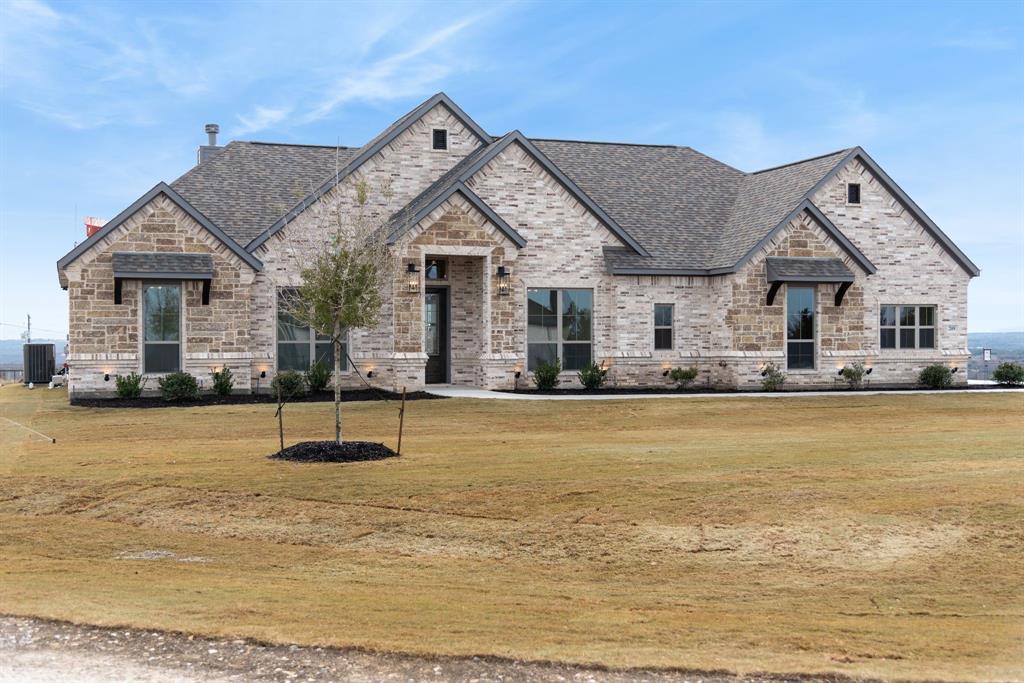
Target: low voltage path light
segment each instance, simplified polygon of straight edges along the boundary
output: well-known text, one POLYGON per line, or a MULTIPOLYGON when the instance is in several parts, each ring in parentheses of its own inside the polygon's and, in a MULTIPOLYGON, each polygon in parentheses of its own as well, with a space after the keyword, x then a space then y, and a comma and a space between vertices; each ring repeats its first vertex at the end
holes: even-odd
POLYGON ((408 291, 411 293, 418 293, 420 289, 420 281, 419 274, 420 270, 416 264, 412 262, 407 264, 408 284, 408 291))
POLYGON ((503 265, 499 265, 496 272, 498 283, 498 292, 499 296, 507 296, 510 292, 510 271, 503 265))

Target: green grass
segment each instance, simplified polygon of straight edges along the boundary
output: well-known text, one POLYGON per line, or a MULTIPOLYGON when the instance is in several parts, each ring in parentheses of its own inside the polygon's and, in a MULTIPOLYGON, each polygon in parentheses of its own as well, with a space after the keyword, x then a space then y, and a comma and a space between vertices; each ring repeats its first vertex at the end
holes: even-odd
MULTIPOLYGON (((278 448, 274 405, 140 410, 70 408, 63 392, 0 388, 1 414, 58 438, 54 446, 8 423, 0 424, 0 611, 106 625, 128 625, 269 640, 458 655, 480 654, 604 664, 809 673, 831 671, 890 678, 992 680, 1024 677, 1024 394, 968 394, 572 402, 451 400, 408 403, 402 458, 346 465, 281 463, 264 457, 278 448), (128 559, 147 549, 176 553, 159 560, 128 559)), ((398 407, 393 403, 346 403, 346 435, 395 445, 398 407)), ((286 408, 287 442, 332 437, 332 404, 299 404, 286 408)))

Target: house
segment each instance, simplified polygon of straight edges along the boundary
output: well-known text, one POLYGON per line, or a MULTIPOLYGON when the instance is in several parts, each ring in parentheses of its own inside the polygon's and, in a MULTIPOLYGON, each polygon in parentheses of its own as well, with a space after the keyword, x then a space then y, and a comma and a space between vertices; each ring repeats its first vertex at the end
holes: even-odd
MULTIPOLYGON (((700 385, 757 388, 767 362, 784 369, 790 384, 833 386, 843 365, 859 361, 870 367, 874 384, 912 383, 923 366, 936 363, 967 367, 967 287, 979 270, 861 147, 853 148, 748 174, 686 147, 533 139, 517 131, 493 137, 443 93, 431 97, 359 149, 241 141, 218 147, 215 126, 196 166, 169 184, 161 182, 58 261, 59 284, 69 292, 71 393, 110 392, 113 375, 187 370, 209 386, 211 371, 226 365, 234 371, 240 392, 265 387, 278 369, 304 369, 327 349, 316 333, 295 324, 277 307, 281 290, 297 285, 296 247, 302 243, 300 216, 322 196, 349 188, 356 178, 391 182, 391 204, 376 199, 372 209, 389 218, 389 239, 400 265, 381 326, 349 332, 346 349, 360 372, 378 386, 419 388, 437 382, 507 389, 542 361, 560 358, 567 381, 588 361, 604 362, 614 385, 664 385, 670 367, 698 367, 700 385)), ((360 378, 347 366, 344 382, 355 387, 360 378)))

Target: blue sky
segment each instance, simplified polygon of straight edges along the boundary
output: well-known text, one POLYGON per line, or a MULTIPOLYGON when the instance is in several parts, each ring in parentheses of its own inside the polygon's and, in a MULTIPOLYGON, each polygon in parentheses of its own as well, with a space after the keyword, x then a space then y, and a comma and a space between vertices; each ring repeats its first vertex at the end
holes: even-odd
POLYGON ((442 89, 494 134, 517 128, 532 136, 688 145, 744 170, 753 170, 860 144, 875 158, 984 271, 970 286, 970 331, 1024 330, 1024 2, 982 3, 461 3, 77 3, 1 0, 0 22, 0 337, 16 337, 26 313, 32 313, 36 336, 59 336, 67 330, 66 295, 58 286, 54 262, 82 237, 82 215, 113 216, 160 180, 171 181, 192 166, 207 121, 221 124, 222 138, 359 145, 427 96, 442 89))

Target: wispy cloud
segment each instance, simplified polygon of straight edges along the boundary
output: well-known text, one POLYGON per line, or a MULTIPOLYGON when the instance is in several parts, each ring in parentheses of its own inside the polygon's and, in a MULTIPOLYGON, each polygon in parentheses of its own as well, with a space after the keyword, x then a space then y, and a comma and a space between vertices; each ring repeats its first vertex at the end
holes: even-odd
POLYGON ((244 115, 236 115, 239 125, 231 131, 233 136, 240 136, 266 129, 284 120, 291 113, 292 108, 288 106, 274 108, 262 106, 256 106, 250 114, 244 115))
POLYGON ((1004 51, 1011 50, 1016 47, 1016 43, 1008 32, 992 29, 975 29, 941 39, 935 44, 939 47, 962 49, 976 51, 1004 51))

